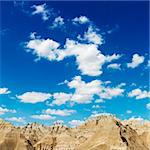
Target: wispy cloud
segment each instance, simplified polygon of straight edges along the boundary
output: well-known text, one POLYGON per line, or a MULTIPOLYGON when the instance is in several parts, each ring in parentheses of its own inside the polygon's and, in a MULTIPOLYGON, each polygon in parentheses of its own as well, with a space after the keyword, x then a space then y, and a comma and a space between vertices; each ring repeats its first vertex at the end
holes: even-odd
POLYGON ((34 10, 32 13, 32 15, 37 15, 38 14, 42 16, 42 20, 45 21, 49 19, 51 14, 50 15, 50 11, 47 7, 46 3, 45 3, 41 5, 33 5, 31 8, 35 9, 34 10))
POLYGON ((83 37, 82 39, 81 35, 78 35, 78 39, 82 41, 88 41, 88 43, 94 43, 92 44, 102 45, 104 42, 104 40, 101 34, 97 33, 97 31, 98 29, 90 25, 88 28, 87 32, 85 32, 83 37))
POLYGON ((120 70, 121 68, 120 69, 121 64, 113 63, 114 64, 110 64, 106 67, 109 69, 116 69, 120 70))
POLYGON ((131 114, 133 112, 131 110, 127 110, 126 112, 127 114, 131 114))
POLYGON ((2 115, 6 113, 16 113, 16 110, 13 109, 9 109, 5 107, 0 107, 0 115, 2 115))
POLYGON ((56 117, 44 114, 39 114, 41 115, 31 115, 31 118, 35 119, 44 120, 51 120, 56 118, 56 117))
POLYGON ((8 94, 12 92, 7 88, 5 87, 2 88, 0 88, 0 95, 4 94, 8 94))
POLYGON ((146 106, 147 109, 150 110, 150 103, 147 103, 146 106))
POLYGON ((63 28, 61 27, 65 24, 64 19, 63 17, 59 16, 55 18, 52 24, 53 25, 49 27, 53 29, 56 28, 61 28, 59 27, 63 28))
POLYGON ((16 118, 18 117, 11 117, 9 118, 5 118, 5 120, 12 121, 12 122, 25 123, 25 122, 24 118, 20 117, 16 118))

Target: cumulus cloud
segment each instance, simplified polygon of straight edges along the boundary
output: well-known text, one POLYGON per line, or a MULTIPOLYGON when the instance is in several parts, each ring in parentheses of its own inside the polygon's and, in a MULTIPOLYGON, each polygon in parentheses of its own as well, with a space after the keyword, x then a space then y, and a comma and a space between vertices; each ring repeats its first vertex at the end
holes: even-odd
POLYGON ((106 56, 102 54, 98 48, 98 45, 94 44, 82 44, 72 40, 67 39, 65 46, 65 50, 60 52, 60 59, 64 59, 62 58, 69 56, 74 56, 76 57, 76 61, 78 65, 78 69, 82 71, 80 72, 84 75, 95 76, 101 75, 102 73, 102 68, 103 64, 109 60, 109 61, 113 61, 115 59, 119 59, 120 57, 119 53, 118 55, 106 56), (86 52, 83 51, 87 50, 86 51, 86 52))
POLYGON ((130 68, 136 68, 137 67, 144 62, 144 58, 145 60, 144 56, 140 56, 139 54, 134 54, 132 58, 132 62, 131 63, 127 63, 127 67, 130 68))
POLYGON ((47 8, 46 4, 41 4, 43 5, 33 5, 31 8, 35 9, 34 10, 32 13, 32 15, 37 15, 38 14, 42 16, 42 20, 45 21, 49 19, 50 17, 50 12, 47 8))
POLYGON ((44 40, 46 39, 32 39, 27 43, 26 47, 28 50, 32 50, 32 53, 36 55, 37 55, 38 59, 43 58, 44 58, 50 61, 52 60, 56 60, 57 55, 56 54, 55 50, 59 47, 60 44, 59 43, 48 38, 49 39, 44 40))
MULTIPOLYGON (((81 76, 76 76, 70 81, 66 81, 65 84, 70 88, 68 89, 73 89, 71 93, 57 92, 58 93, 49 94, 51 93, 33 92, 28 92, 21 94, 23 95, 18 95, 16 96, 21 102, 26 103, 30 103, 35 104, 33 103, 43 102, 51 98, 52 98, 52 102, 50 104, 48 103, 46 104, 50 106, 57 105, 59 106, 66 103, 66 102, 70 102, 70 104, 79 103, 84 104, 91 103, 91 102, 94 98, 94 96, 98 96, 98 100, 95 101, 95 103, 105 102, 102 100, 105 99, 111 99, 118 96, 122 96, 122 95, 124 92, 123 86, 125 86, 125 83, 122 83, 115 87, 110 87, 103 82, 99 80, 94 80, 87 82, 86 82, 83 80, 82 80, 81 76)), ((68 110, 63 110, 47 109, 48 110, 44 112, 49 112, 49 114, 55 114, 59 113, 63 115, 67 114, 68 112, 68 110)), ((69 110, 71 112, 74 110, 69 110)))
POLYGON ((68 83, 69 88, 73 89, 71 88, 75 89, 75 93, 73 95, 71 100, 78 103, 88 103, 92 100, 94 95, 98 93, 100 93, 98 92, 102 89, 100 87, 101 81, 97 80, 93 80, 93 81, 87 83, 83 81, 82 80, 80 76, 75 76, 77 77, 74 77, 72 81, 68 82, 68 83))
POLYGON ((103 90, 99 93, 100 98, 105 99, 111 99, 118 96, 122 96, 124 92, 124 89, 119 87, 109 87, 105 88, 104 86, 103 90))
POLYGON ((95 95, 99 97, 100 100, 95 101, 98 103, 103 102, 102 98, 103 99, 111 99, 118 96, 122 96, 123 92, 124 94, 124 89, 121 87, 125 86, 120 84, 118 86, 114 87, 104 86, 103 82, 99 80, 93 80, 89 82, 86 82, 82 80, 81 76, 76 76, 70 81, 65 82, 70 89, 74 89, 74 92, 70 95, 69 99, 64 102, 65 103, 67 101, 71 101, 77 103, 85 103, 83 104, 89 103, 93 100, 95 95))
POLYGON ((119 69, 120 71, 121 67, 120 69, 121 64, 113 63, 114 64, 110 64, 106 67, 108 68, 113 69, 119 69))
POLYGON ((16 113, 16 110, 8 109, 4 107, 0 107, 0 115, 2 115, 6 113, 16 113))
POLYGON ((53 100, 52 104, 59 105, 65 104, 65 103, 71 99, 72 94, 69 94, 62 92, 58 93, 54 93, 53 95, 54 101, 53 100))
POLYGON ((79 126, 80 125, 84 123, 84 121, 80 120, 74 120, 67 122, 73 127, 79 126))
POLYGON ((43 102, 50 98, 51 96, 51 94, 49 93, 35 92, 25 92, 27 93, 23 93, 22 95, 17 95, 16 97, 22 101, 20 102, 26 103, 30 103, 35 104, 33 103, 43 102))
POLYGON ((0 95, 4 94, 8 94, 12 92, 7 89, 9 88, 0 88, 0 95))
POLYGON ((45 113, 51 115, 65 116, 69 116, 76 112, 75 110, 61 109, 63 110, 59 109, 47 109, 43 111, 45 113))
POLYGON ((51 120, 57 118, 55 116, 51 116, 46 114, 42 114, 38 115, 33 115, 30 117, 34 119, 45 120, 51 120))
POLYGON ((78 70, 80 70, 83 75, 96 76, 103 74, 102 73, 102 67, 104 63, 111 62, 111 61, 119 59, 121 56, 122 55, 116 54, 106 56, 102 54, 100 50, 98 48, 102 43, 102 37, 96 33, 93 29, 90 29, 86 35, 86 43, 79 43, 78 41, 67 39, 63 47, 64 48, 60 48, 60 43, 48 38, 46 39, 39 38, 35 38, 33 35, 34 39, 32 37, 30 41, 26 43, 26 47, 28 52, 30 51, 31 52, 38 57, 37 58, 36 60, 39 60, 40 58, 44 58, 50 61, 54 61, 52 60, 58 61, 62 61, 64 58, 73 56, 76 58, 76 62, 78 66, 78 70))
POLYGON ((74 56, 76 57, 76 61, 78 65, 78 69, 80 70, 82 74, 87 75, 93 76, 97 76, 101 74, 102 74, 102 70, 101 72, 102 66, 105 62, 105 56, 98 50, 98 46, 95 44, 82 44, 72 40, 67 39, 65 46, 66 50, 65 50, 63 55, 67 57, 68 56, 74 56), (87 52, 84 52, 85 51, 87 52))
POLYGON ((136 97, 134 98, 139 99, 150 98, 150 92, 145 90, 143 92, 142 90, 137 88, 138 89, 135 89, 128 93, 128 97, 136 97))
POLYGON ((64 25, 64 18, 63 18, 60 16, 59 16, 55 18, 52 24, 51 28, 55 28, 60 27, 64 25))
POLYGON ((90 20, 85 16, 79 16, 81 17, 76 17, 73 19, 72 20, 73 23, 75 24, 79 23, 80 24, 85 24, 90 22, 90 20))
POLYGON ((25 123, 25 122, 24 118, 20 117, 16 118, 18 117, 9 117, 11 118, 6 118, 4 119, 10 121, 14 122, 25 123))

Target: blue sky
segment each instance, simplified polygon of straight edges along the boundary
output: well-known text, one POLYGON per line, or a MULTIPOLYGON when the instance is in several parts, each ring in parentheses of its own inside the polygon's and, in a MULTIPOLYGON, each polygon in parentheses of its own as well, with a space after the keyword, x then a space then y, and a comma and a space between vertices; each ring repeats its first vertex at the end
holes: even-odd
POLYGON ((111 113, 122 119, 135 118, 139 117, 145 119, 149 118, 150 105, 149 100, 150 96, 149 87, 149 68, 150 64, 149 59, 149 40, 148 2, 23 2, 1 2, 1 27, 0 31, 1 37, 1 57, 0 100, 0 117, 4 119, 12 122, 17 125, 24 124, 28 122, 35 122, 43 123, 47 125, 58 120, 64 121, 65 124, 71 125, 80 123, 85 119, 103 113, 111 113))

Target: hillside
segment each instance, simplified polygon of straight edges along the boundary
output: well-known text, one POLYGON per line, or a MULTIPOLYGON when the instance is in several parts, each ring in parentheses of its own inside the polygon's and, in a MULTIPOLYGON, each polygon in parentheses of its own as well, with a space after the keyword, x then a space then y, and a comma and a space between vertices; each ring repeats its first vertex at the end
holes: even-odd
POLYGON ((46 126, 35 123, 29 124, 25 126, 21 127, 16 127, 9 123, 2 120, 0 122, 0 150, 149 150, 150 146, 148 141, 150 141, 150 122, 146 121, 141 123, 140 121, 136 120, 130 120, 122 121, 112 116, 104 115, 90 119, 86 121, 81 125, 75 128, 71 128, 58 123, 52 126, 46 126))

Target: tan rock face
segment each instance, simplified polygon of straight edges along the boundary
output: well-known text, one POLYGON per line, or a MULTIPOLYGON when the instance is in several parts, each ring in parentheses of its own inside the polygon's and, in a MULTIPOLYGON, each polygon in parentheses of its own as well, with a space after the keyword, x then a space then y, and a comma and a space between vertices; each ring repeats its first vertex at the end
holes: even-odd
POLYGON ((29 124, 23 127, 18 128, 9 123, 1 120, 0 123, 0 150, 150 150, 150 143, 149 145, 150 138, 150 122, 146 122, 142 123, 142 124, 136 121, 121 121, 111 116, 100 116, 87 121, 83 124, 75 128, 71 128, 58 124, 51 126, 47 127, 36 123, 29 124))
POLYGON ((34 150, 32 145, 31 145, 30 141, 27 140, 21 132, 20 129, 19 129, 15 127, 9 123, 2 121, 0 123, 0 150, 34 150))

